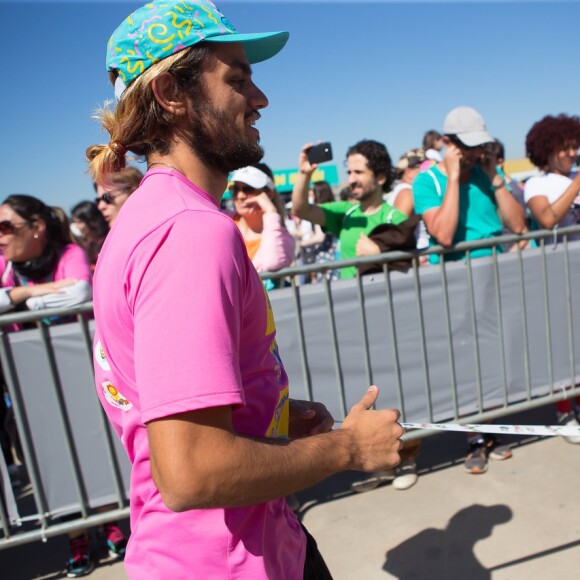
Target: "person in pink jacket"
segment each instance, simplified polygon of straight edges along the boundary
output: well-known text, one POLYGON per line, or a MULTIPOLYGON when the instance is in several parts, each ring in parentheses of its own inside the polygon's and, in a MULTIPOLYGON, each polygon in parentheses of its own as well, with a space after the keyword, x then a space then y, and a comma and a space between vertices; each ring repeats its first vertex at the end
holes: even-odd
MULTIPOLYGON (((234 201, 235 211, 233 218, 241 233, 250 259, 258 272, 273 271, 289 266, 294 259, 294 239, 284 226, 284 208, 279 195, 275 189, 272 172, 266 164, 258 163, 237 170, 232 174, 230 190, 234 201)), ((270 280, 266 280, 265 284, 268 290, 274 287, 270 280)))

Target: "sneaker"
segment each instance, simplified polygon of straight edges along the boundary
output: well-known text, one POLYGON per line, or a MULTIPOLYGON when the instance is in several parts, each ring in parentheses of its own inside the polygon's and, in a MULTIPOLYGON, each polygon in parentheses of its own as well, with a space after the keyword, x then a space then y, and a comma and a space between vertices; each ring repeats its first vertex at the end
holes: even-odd
POLYGON ((468 473, 475 474, 481 474, 487 472, 488 460, 488 448, 485 439, 482 437, 469 442, 469 452, 465 461, 465 468, 468 473))
POLYGON ((400 490, 405 490, 415 485, 418 479, 416 462, 412 460, 407 460, 402 462, 395 469, 395 477, 392 484, 395 489, 400 490))
MULTIPOLYGON (((570 412, 568 413, 559 414, 557 422, 558 425, 569 426, 574 426, 578 427, 580 425, 574 413, 570 412)), ((570 436, 562 436, 568 443, 575 444, 580 444, 580 435, 574 435, 570 436)))
POLYGON ((350 487, 352 492, 362 493, 373 490, 384 483, 393 481, 395 478, 395 472, 392 470, 384 470, 373 473, 366 479, 358 481, 352 483, 350 487))
POLYGON ((118 526, 114 523, 110 523, 103 526, 103 530, 109 555, 111 558, 120 559, 124 557, 128 540, 118 526))
POLYGON ((66 567, 66 574, 68 578, 73 578, 85 576, 91 573, 94 568, 94 563, 91 558, 90 554, 88 538, 84 537, 79 537, 70 541, 70 546, 71 556, 68 561, 66 567))
POLYGON ((510 446, 504 443, 497 437, 493 435, 484 434, 469 442, 469 452, 466 458, 465 465, 466 470, 470 473, 477 474, 485 473, 487 470, 488 459, 501 460, 505 460, 512 457, 512 452, 510 446))
POLYGON ((485 436, 486 443, 488 450, 488 455, 491 459, 498 460, 504 460, 508 459, 512 457, 512 453, 511 449, 509 445, 505 444, 499 439, 493 436, 485 436))

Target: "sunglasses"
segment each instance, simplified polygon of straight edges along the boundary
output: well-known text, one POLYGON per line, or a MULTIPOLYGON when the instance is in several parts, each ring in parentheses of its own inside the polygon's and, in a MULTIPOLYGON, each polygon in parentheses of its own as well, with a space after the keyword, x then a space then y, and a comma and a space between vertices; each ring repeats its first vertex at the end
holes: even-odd
POLYGON ((108 191, 104 193, 100 196, 95 198, 95 204, 98 205, 102 201, 108 205, 113 204, 116 198, 120 195, 127 192, 127 188, 120 188, 108 191), (116 193, 119 195, 112 195, 116 193))
POLYGON ((483 147, 483 145, 469 146, 464 143, 457 136, 453 135, 447 135, 448 138, 451 143, 460 148, 464 150, 469 151, 475 150, 484 148, 483 147))
POLYGON ((231 185, 229 191, 235 198, 241 191, 246 195, 254 196, 260 194, 261 190, 245 185, 231 185))
POLYGON ((17 229, 21 227, 28 226, 30 225, 29 222, 14 223, 8 220, 0 221, 0 235, 10 235, 14 234, 17 229))

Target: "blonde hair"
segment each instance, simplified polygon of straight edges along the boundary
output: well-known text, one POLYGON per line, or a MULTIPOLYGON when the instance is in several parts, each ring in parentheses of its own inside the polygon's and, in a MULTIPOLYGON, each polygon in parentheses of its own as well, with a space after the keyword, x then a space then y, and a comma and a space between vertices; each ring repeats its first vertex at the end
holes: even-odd
MULTIPOLYGON (((126 190, 126 193, 130 195, 132 193, 138 188, 143 177, 143 173, 138 168, 131 166, 127 166, 118 171, 109 173, 106 174, 106 182, 100 182, 101 185, 112 185, 116 186, 120 189, 126 190)), ((100 183, 95 182, 93 183, 95 191, 97 191, 97 185, 100 183)))
MULTIPOLYGON (((126 155, 129 150, 139 156, 147 156, 153 152, 167 153, 170 149, 171 137, 175 130, 178 117, 167 111, 158 103, 154 95, 151 84, 154 79, 163 73, 170 72, 175 79, 176 96, 180 94, 188 94, 193 99, 201 93, 201 74, 211 54, 210 49, 206 43, 200 43, 167 57, 150 67, 126 88, 114 109, 111 106, 111 101, 106 102, 93 116, 110 136, 110 143, 89 146, 86 151, 86 156, 89 163, 89 171, 95 183, 105 182, 109 174, 119 171, 126 167, 126 155)), ((114 84, 118 75, 117 71, 110 71, 110 81, 114 84)))

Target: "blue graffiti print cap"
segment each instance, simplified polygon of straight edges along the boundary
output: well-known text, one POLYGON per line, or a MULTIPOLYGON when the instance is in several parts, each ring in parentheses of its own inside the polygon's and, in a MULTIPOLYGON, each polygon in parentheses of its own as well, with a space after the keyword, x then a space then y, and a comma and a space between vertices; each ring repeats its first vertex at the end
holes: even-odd
POLYGON ((134 12, 115 30, 109 41, 107 55, 107 71, 117 70, 120 78, 125 85, 129 84, 153 64, 173 54, 202 41, 211 42, 238 42, 243 44, 248 61, 252 64, 267 60, 279 52, 285 45, 289 36, 289 32, 250 33, 240 34, 229 21, 210 0, 189 1, 191 0, 169 1, 160 0, 146 4, 134 12))

